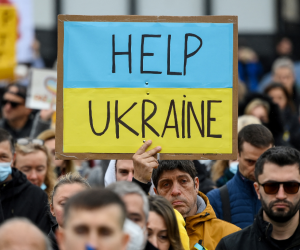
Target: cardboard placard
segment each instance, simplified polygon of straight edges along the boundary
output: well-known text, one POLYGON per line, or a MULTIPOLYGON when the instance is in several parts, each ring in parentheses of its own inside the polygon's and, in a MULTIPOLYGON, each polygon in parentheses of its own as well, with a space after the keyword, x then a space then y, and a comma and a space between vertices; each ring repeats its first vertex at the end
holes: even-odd
POLYGON ((160 145, 162 149, 160 159, 236 159, 237 152, 237 16, 178 17, 130 16, 80 16, 58 15, 58 72, 56 142, 56 158, 61 159, 130 159, 145 140, 151 139, 153 142, 150 148, 160 145))
MULTIPOLYGON (((26 107, 33 109, 44 109, 48 110, 56 99, 57 81, 57 73, 55 70, 41 69, 37 69, 33 68, 31 72, 31 79, 30 86, 27 91, 26 107)), ((55 105, 51 107, 55 110, 55 105)))
POLYGON ((10 79, 10 80, 14 78, 14 70, 16 63, 16 51, 17 29, 17 16, 15 7, 13 5, 5 4, 0 4, 0 79, 10 79))

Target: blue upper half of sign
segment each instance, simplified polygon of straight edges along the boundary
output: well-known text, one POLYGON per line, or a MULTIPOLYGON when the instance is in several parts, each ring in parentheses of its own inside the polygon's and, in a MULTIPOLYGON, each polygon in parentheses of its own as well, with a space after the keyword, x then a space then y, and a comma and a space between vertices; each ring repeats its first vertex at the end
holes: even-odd
POLYGON ((233 23, 166 23, 144 22, 72 22, 64 21, 64 37, 63 66, 64 88, 232 88, 233 84, 233 23))

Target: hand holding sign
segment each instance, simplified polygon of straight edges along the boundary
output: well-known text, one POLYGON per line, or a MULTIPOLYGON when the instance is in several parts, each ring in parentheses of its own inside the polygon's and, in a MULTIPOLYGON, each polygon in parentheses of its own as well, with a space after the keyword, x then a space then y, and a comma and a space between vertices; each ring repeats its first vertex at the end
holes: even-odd
POLYGON ((148 140, 142 145, 134 155, 132 159, 133 159, 134 167, 134 178, 139 181, 145 183, 150 182, 153 170, 153 168, 157 168, 158 166, 158 162, 155 158, 154 155, 161 151, 161 147, 159 146, 156 147, 146 152, 147 148, 152 144, 152 140, 148 140))

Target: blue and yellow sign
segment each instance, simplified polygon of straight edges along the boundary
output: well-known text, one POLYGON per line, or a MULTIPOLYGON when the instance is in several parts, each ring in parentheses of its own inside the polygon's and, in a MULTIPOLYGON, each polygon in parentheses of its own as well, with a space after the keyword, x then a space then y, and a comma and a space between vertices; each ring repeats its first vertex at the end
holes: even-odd
POLYGON ((63 130, 62 153, 134 153, 145 140, 151 139, 153 146, 162 145, 161 153, 178 154, 233 154, 233 78, 234 23, 210 23, 180 22, 180 16, 177 22, 129 22, 67 21, 63 22, 63 61, 62 68, 63 92, 63 125, 57 125, 63 130))

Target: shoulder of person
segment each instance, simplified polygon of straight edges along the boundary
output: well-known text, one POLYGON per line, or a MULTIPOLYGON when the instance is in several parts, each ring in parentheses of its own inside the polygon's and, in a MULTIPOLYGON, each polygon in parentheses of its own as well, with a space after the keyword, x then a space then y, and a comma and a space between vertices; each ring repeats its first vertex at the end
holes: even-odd
POLYGON ((217 218, 211 220, 211 224, 212 222, 213 224, 212 226, 217 228, 223 232, 224 234, 224 236, 226 236, 233 233, 240 231, 241 231, 241 228, 233 224, 217 218))
POLYGON ((229 232, 226 237, 225 235, 222 239, 223 243, 223 245, 226 246, 226 249, 231 249, 229 250, 235 249, 252 249, 248 247, 252 246, 251 245, 251 242, 254 241, 253 237, 255 237, 252 230, 252 225, 247 227, 242 230, 234 225, 230 223, 224 221, 224 223, 229 224, 230 224, 239 230, 236 231, 231 233, 229 232), (247 247, 244 246, 248 245, 247 246, 247 247))

